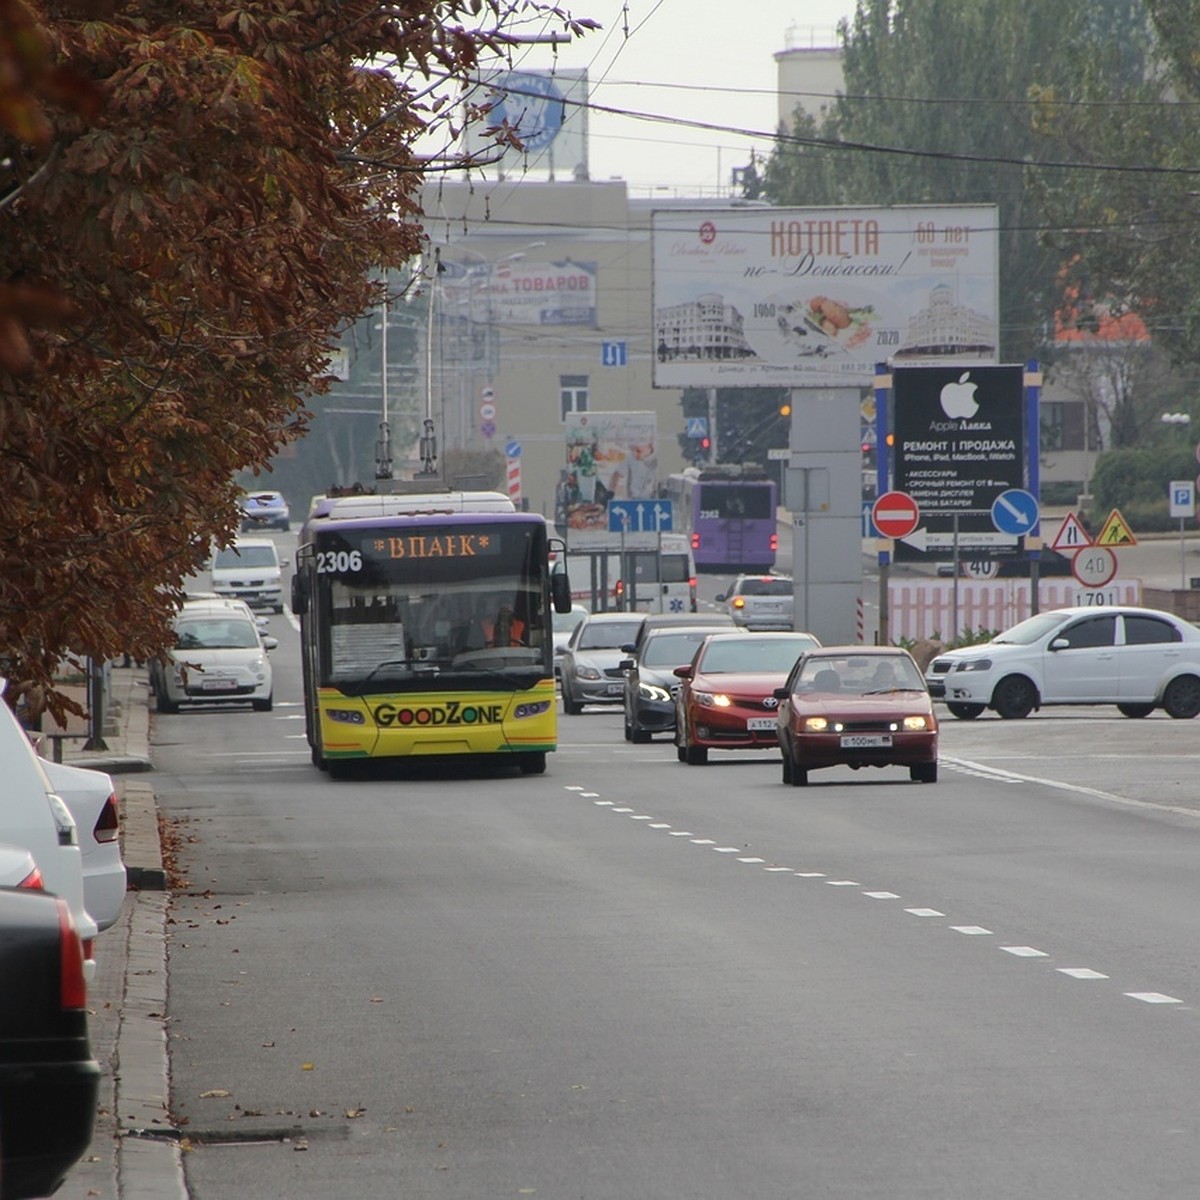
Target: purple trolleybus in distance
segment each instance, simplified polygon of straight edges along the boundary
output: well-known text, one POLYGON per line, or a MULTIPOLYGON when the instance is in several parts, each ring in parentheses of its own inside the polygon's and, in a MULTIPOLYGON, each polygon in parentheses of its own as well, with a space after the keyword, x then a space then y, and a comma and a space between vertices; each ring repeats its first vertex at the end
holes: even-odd
POLYGON ((665 495, 673 501, 674 530, 688 533, 697 572, 713 573, 767 573, 774 567, 778 543, 776 512, 778 500, 776 482, 750 467, 729 468, 689 468, 680 474, 670 476, 664 488, 665 495))

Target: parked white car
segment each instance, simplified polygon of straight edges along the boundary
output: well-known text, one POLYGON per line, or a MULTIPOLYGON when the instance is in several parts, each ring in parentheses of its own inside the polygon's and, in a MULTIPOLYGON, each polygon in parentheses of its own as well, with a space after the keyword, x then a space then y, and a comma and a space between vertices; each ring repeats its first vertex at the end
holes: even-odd
POLYGON ((25 888, 33 890, 44 890, 44 882, 31 853, 25 847, 12 845, 7 843, 0 843, 0 888, 25 888))
POLYGON ((112 926, 120 916, 127 888, 127 872, 121 856, 118 800, 111 776, 101 771, 42 759, 41 763, 55 792, 63 799, 76 822, 82 861, 85 906, 102 932, 112 926))
MULTIPOLYGON (((0 700, 0 778, 4 779, 4 803, 0 805, 0 841, 27 848, 44 878, 45 890, 60 896, 69 904, 84 946, 88 979, 94 977, 95 964, 93 954, 98 925, 87 910, 84 899, 83 867, 77 826, 66 804, 54 790, 29 738, 7 703, 0 700)), ((5 686, 0 682, 0 696, 5 686)))
POLYGON ((926 682, 933 697, 944 700, 953 716, 970 720, 991 707, 1003 718, 1022 718, 1041 706, 1113 704, 1126 716, 1141 719, 1160 706, 1172 718, 1190 719, 1200 715, 1200 629, 1170 613, 1146 608, 1081 606, 1052 610, 1033 616, 987 642, 937 654, 926 670, 926 682))
POLYGON ((186 600, 174 622, 176 641, 166 663, 152 664, 151 679, 159 713, 178 713, 182 704, 249 703, 257 711, 271 711, 273 703, 273 673, 267 652, 278 645, 277 639, 261 632, 242 600, 186 600))

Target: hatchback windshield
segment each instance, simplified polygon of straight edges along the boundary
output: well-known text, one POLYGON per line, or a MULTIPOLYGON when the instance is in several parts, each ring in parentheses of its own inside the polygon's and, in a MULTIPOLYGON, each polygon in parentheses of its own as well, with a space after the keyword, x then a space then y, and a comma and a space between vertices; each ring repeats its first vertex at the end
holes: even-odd
POLYGON ((233 618, 181 620, 176 627, 176 648, 181 650, 247 648, 253 648, 260 644, 256 628, 251 622, 233 618))

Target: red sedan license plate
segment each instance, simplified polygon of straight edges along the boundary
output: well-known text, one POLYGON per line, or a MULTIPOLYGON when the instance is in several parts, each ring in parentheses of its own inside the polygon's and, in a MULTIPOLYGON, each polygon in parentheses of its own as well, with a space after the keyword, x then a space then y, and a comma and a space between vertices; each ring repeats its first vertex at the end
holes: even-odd
POLYGON ((860 734, 858 735, 843 735, 840 740, 840 746, 844 749, 877 748, 884 748, 893 746, 891 734, 860 734))
POLYGON ((747 731, 775 731, 777 728, 777 719, 773 717, 752 717, 747 719, 747 731))

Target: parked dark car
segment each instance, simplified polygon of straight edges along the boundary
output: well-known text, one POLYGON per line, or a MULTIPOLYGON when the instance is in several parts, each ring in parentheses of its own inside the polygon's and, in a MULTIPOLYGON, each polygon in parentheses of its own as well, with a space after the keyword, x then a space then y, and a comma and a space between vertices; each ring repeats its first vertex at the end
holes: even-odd
POLYGON ((100 1069, 91 1052, 88 1033, 82 944, 67 902, 49 893, 4 887, 0 892, 0 977, 8 982, 0 991, 0 1200, 50 1196, 91 1143, 97 1105, 100 1069))
POLYGON ((719 615, 703 623, 683 621, 671 622, 664 616, 646 618, 635 643, 629 647, 634 656, 623 660, 620 665, 625 672, 624 705, 624 730, 626 741, 649 742, 654 733, 673 733, 675 728, 675 701, 681 681, 674 673, 675 668, 689 663, 699 645, 709 633, 733 628, 731 618, 719 615))

